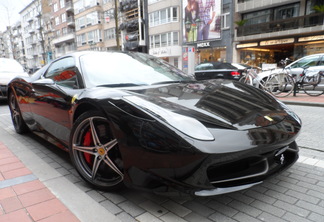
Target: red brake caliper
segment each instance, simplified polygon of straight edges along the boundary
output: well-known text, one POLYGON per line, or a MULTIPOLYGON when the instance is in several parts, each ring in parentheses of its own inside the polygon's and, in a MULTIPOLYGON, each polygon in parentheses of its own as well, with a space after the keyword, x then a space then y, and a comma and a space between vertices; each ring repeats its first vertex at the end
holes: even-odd
MULTIPOLYGON (((83 146, 91 146, 92 142, 93 142, 90 128, 86 133, 84 137, 83 146)), ((86 161, 89 165, 93 165, 92 164, 91 156, 93 155, 86 153, 84 153, 84 156, 86 161)))

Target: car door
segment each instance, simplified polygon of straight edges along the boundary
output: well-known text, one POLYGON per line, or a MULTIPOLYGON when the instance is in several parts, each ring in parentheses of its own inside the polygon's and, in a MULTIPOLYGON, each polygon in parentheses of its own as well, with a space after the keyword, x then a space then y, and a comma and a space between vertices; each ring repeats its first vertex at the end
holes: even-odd
POLYGON ((68 144, 70 128, 71 128, 70 117, 70 113, 73 96, 79 92, 82 84, 80 84, 81 80, 80 74, 75 65, 74 57, 66 57, 52 63, 41 79, 38 80, 32 83, 34 91, 33 93, 34 101, 31 107, 34 117, 39 129, 44 130, 56 138, 68 144))

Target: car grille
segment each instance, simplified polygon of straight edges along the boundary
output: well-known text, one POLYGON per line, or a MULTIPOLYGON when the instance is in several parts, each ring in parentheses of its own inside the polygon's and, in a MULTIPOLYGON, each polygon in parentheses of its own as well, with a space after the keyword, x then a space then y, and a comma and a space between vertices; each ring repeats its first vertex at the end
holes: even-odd
POLYGON ((260 155, 245 158, 237 161, 229 162, 225 164, 217 165, 211 165, 207 170, 207 175, 211 184, 216 187, 222 187, 237 186, 261 181, 267 177, 271 175, 281 171, 287 168, 292 164, 298 159, 298 148, 295 142, 288 146, 260 155))

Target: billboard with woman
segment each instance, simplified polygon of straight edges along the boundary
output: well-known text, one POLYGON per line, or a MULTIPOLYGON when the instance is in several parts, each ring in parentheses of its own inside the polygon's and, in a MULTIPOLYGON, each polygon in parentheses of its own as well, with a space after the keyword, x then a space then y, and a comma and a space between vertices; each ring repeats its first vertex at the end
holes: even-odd
POLYGON ((219 39, 221 32, 221 0, 183 0, 183 13, 184 41, 189 42, 204 41, 214 39, 219 39))

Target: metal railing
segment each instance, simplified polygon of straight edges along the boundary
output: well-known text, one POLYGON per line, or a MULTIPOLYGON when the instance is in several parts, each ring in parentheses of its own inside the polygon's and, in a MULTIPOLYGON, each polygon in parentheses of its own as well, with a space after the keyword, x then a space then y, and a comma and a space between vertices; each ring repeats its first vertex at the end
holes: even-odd
POLYGON ((239 37, 258 34, 275 32, 295 29, 304 28, 323 25, 324 13, 316 13, 318 14, 313 14, 304 16, 296 17, 269 22, 257 24, 249 25, 244 25, 237 28, 237 37, 239 37))

